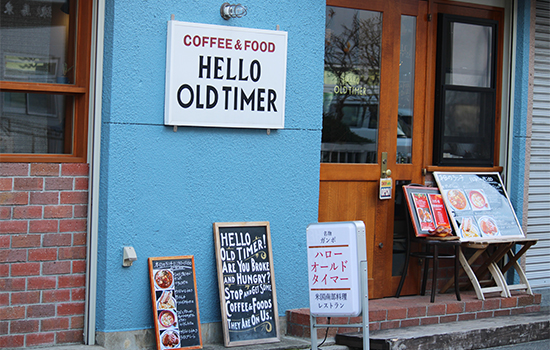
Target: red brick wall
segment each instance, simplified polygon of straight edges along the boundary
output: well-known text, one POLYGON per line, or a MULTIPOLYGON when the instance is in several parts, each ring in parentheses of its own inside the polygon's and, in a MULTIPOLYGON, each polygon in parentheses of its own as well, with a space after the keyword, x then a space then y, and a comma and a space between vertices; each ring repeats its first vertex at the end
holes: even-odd
POLYGON ((88 164, 14 163, 0 163, 0 348, 41 346, 55 344, 82 343, 85 294, 87 207, 88 197, 88 164))

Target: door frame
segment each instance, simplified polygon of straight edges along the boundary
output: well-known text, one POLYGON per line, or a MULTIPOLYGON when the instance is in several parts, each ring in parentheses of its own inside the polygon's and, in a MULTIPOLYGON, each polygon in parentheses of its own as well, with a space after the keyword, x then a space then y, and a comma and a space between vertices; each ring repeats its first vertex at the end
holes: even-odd
MULTIPOLYGON (((425 85, 426 73, 425 62, 427 58, 427 47, 423 39, 427 34, 427 1, 403 0, 399 2, 377 0, 366 2, 354 0, 344 0, 336 1, 328 0, 326 6, 333 6, 369 10, 383 13, 382 32, 379 116, 378 127, 378 136, 377 163, 365 164, 321 163, 320 176, 319 221, 343 220, 364 220, 367 232, 367 251, 369 283, 369 296, 374 299, 393 295, 396 291, 400 276, 392 277, 394 204, 395 194, 395 185, 391 200, 378 200, 378 183, 381 176, 381 166, 380 161, 382 152, 387 152, 389 168, 393 171, 391 177, 398 180, 403 179, 413 182, 424 182, 422 173, 425 137, 424 132, 425 128, 424 119, 426 103, 425 85), (400 40, 400 24, 402 15, 413 15, 417 17, 416 30, 415 75, 413 127, 412 160, 411 164, 396 164, 397 123, 398 107, 397 98, 399 90, 399 82, 400 40), (340 187, 355 191, 363 203, 359 203, 356 208, 340 208, 340 214, 334 215, 334 210, 328 209, 326 202, 343 195, 339 189, 332 193, 325 186, 333 182, 340 182, 340 187), (353 182, 370 182, 368 186, 354 186, 353 182)), ((418 279, 408 278, 402 294, 410 293, 415 289, 418 279)), ((416 267, 411 263, 411 274, 415 274, 416 267)))

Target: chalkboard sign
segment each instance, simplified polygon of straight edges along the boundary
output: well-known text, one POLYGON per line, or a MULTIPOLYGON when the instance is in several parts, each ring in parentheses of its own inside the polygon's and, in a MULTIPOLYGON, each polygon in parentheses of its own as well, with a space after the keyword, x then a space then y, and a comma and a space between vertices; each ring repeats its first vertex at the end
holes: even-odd
POLYGON ((270 343, 279 341, 279 331, 278 314, 272 257, 269 222, 237 222, 235 223, 214 223, 214 232, 220 301, 225 346, 236 346, 250 344, 270 343))
POLYGON ((442 194, 455 231, 461 237, 461 241, 500 241, 513 240, 525 237, 498 173, 476 173, 454 172, 434 172, 434 177, 442 194))
POLYGON ((196 283, 194 261, 194 256, 178 256, 174 257, 157 257, 148 259, 153 307, 155 318, 154 322, 158 350, 171 349, 202 349, 202 343, 196 283))

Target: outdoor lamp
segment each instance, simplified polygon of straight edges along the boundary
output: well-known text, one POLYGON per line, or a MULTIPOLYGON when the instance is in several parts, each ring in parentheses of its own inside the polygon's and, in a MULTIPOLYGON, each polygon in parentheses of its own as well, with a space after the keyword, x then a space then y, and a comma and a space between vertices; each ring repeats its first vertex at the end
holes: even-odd
POLYGON ((230 4, 226 2, 221 5, 220 11, 221 17, 227 20, 231 18, 240 18, 247 14, 247 8, 244 6, 240 4, 230 4))
POLYGON ((123 266, 126 267, 132 266, 133 262, 137 260, 137 256, 134 247, 130 246, 127 246, 123 247, 123 266))

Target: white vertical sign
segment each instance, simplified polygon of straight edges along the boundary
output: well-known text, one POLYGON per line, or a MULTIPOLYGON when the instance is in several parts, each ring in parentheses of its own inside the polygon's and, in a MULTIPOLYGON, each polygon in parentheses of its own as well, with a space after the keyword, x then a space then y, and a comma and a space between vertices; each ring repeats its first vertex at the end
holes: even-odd
POLYGON ((309 293, 310 299, 310 313, 314 316, 358 316, 361 312, 361 288, 360 281, 357 240, 358 224, 365 225, 361 222, 340 222, 336 223, 326 223, 310 224, 307 229, 309 293))
POLYGON ((284 128, 287 49, 287 32, 181 22, 172 20, 168 22, 166 69, 165 104, 165 125, 173 125, 254 128, 284 128))

